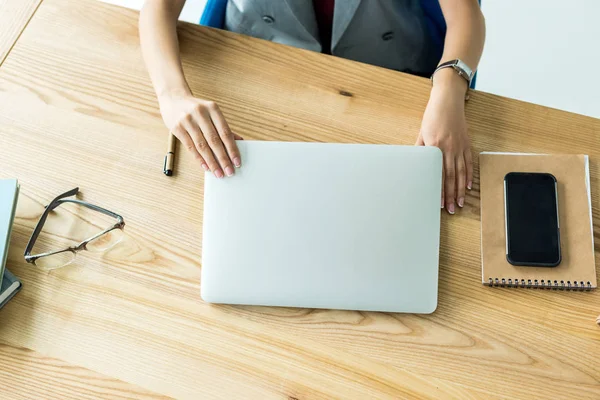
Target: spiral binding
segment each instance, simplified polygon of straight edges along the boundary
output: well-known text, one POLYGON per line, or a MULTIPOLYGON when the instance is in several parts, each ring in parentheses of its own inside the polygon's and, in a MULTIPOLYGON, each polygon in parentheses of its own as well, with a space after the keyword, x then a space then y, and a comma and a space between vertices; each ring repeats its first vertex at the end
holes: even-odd
POLYGON ((566 281, 548 280, 526 279, 496 278, 490 278, 488 283, 490 287, 527 288, 573 290, 591 290, 592 286, 590 281, 585 282, 583 281, 566 281))

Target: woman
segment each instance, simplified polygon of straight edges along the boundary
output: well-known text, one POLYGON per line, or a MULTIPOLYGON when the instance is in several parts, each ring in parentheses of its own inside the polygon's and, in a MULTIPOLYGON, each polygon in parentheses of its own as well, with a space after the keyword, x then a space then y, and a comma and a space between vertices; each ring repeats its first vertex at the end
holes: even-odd
MULTIPOLYGON (((472 163, 464 109, 465 97, 470 81, 464 72, 475 71, 483 49, 485 33, 485 23, 477 0, 438 0, 447 26, 442 53, 431 32, 424 7, 437 0, 227 0, 224 20, 225 29, 257 37, 423 76, 433 76, 433 85, 416 144, 437 146, 442 150, 444 158, 444 181, 441 205, 451 214, 464 205, 465 189, 472 187, 472 163), (449 66, 436 70, 437 65, 444 66, 450 61, 464 68, 449 66)), ((219 107, 209 99, 201 99, 193 96, 183 74, 176 32, 176 22, 186 0, 147 0, 140 15, 140 32, 143 54, 159 101, 161 113, 166 126, 199 160, 204 169, 212 171, 216 177, 231 176, 242 161, 234 139, 241 139, 231 132, 219 107)))

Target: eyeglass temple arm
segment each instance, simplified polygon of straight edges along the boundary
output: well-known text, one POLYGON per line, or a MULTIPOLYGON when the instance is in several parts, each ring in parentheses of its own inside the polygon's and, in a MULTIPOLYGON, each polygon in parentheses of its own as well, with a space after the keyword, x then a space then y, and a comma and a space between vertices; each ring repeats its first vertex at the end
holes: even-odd
POLYGON ((68 197, 78 194, 79 188, 77 187, 60 195, 53 199, 48 206, 46 206, 45 210, 37 224, 27 245, 24 254, 26 257, 29 256, 37 238, 38 237, 50 211, 52 211, 59 204, 58 201, 66 197, 68 197))
POLYGON ((75 199, 68 199, 64 200, 58 200, 56 205, 53 207, 56 208, 60 204, 69 202, 78 204, 99 212, 117 219, 120 221, 124 220, 123 219, 120 215, 101 207, 91 204, 87 202, 75 199))
POLYGON ((25 256, 29 256, 37 238, 50 212, 61 204, 67 202, 79 204, 86 207, 117 219, 121 225, 123 223, 123 219, 120 215, 98 206, 91 204, 87 202, 75 199, 69 199, 63 200, 64 198, 76 195, 80 189, 77 187, 56 197, 56 198, 51 201, 40 218, 28 243, 25 250, 25 256))

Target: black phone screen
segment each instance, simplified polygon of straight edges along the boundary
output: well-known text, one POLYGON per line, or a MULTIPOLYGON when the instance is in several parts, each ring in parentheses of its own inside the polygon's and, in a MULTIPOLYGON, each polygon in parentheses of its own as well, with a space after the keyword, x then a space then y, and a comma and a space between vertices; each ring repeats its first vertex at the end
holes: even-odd
POLYGON ((507 259, 512 265, 557 267, 561 260, 556 181, 555 177, 550 174, 542 173, 513 173, 505 175, 505 202, 507 246, 507 259))

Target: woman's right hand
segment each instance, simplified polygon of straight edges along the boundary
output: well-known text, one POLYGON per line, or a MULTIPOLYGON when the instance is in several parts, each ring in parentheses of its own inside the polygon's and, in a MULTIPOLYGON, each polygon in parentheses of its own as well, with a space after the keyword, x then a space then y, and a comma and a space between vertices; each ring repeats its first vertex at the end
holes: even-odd
POLYGON ((225 176, 233 176, 235 167, 241 167, 241 156, 235 141, 243 139, 232 132, 218 106, 215 102, 196 98, 190 95, 164 97, 160 99, 160 110, 164 121, 167 127, 194 156, 201 164, 202 168, 206 171, 210 170, 218 178, 225 176))

